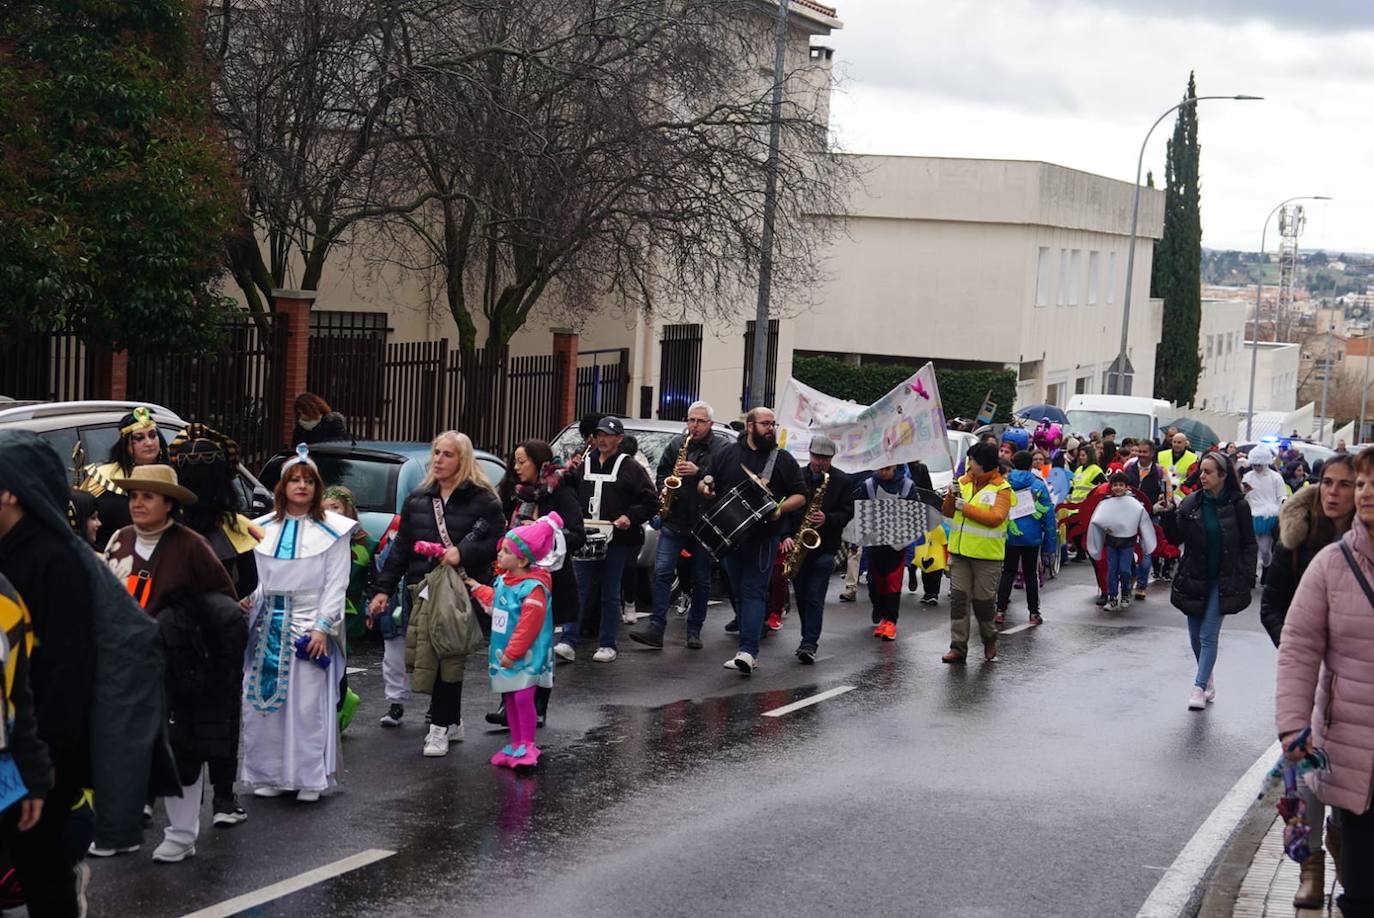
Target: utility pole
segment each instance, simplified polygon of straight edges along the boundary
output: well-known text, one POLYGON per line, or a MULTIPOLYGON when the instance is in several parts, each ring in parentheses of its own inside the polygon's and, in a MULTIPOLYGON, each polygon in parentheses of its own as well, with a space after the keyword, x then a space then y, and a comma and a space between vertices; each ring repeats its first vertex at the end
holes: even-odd
POLYGON ((763 406, 765 399, 774 232, 780 149, 780 124, 782 112, 789 0, 778 0, 775 34, 775 52, 765 190, 763 206, 763 226, 761 242, 759 282, 752 356, 752 369, 749 408, 763 406))
POLYGON ((1365 442, 1366 411, 1369 387, 1371 355, 1371 344, 1374 344, 1370 339, 1369 331, 1367 329, 1364 344, 1366 353, 1364 369, 1359 424, 1359 429, 1356 433, 1356 441, 1365 442))
POLYGON ((1334 324, 1334 320, 1329 314, 1328 319, 1328 332, 1324 357, 1325 367, 1323 377, 1323 382, 1321 406, 1321 416, 1317 438, 1319 442, 1324 442, 1327 413, 1327 403, 1330 378, 1333 364, 1332 351, 1334 324))

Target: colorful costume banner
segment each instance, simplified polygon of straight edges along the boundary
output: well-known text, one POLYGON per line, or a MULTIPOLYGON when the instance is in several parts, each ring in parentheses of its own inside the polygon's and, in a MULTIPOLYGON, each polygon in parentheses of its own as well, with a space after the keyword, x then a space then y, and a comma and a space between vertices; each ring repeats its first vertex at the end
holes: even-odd
POLYGON ((851 544, 861 546, 885 546, 899 549, 918 541, 923 541, 927 533, 940 525, 943 518, 938 512, 920 501, 890 500, 855 500, 855 515, 846 527, 842 537, 851 544))
POLYGON ((929 363, 870 406, 842 401, 789 378, 776 410, 780 444, 794 453, 800 463, 807 463, 810 438, 821 432, 836 442, 838 450, 833 463, 843 471, 854 472, 949 455, 948 433, 933 366, 929 363))

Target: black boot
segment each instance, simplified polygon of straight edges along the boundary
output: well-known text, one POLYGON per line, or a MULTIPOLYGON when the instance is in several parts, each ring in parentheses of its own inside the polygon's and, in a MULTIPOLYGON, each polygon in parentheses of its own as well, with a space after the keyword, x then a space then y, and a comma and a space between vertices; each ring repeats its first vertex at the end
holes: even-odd
POLYGON ((534 703, 537 716, 537 727, 542 728, 545 726, 548 704, 552 689, 542 686, 537 686, 534 699, 534 703))
POLYGON ((508 729, 508 724, 503 697, 496 711, 485 714, 485 721, 489 724, 508 729))

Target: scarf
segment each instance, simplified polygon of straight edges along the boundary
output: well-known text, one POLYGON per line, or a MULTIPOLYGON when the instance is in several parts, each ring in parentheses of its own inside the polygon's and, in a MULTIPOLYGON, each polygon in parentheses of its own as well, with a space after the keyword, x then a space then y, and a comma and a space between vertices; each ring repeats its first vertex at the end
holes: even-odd
POLYGON ((536 482, 532 483, 517 482, 514 487, 514 494, 516 503, 509 527, 514 528, 525 520, 538 518, 538 502, 556 491, 561 484, 564 470, 554 462, 547 462, 542 465, 536 482))

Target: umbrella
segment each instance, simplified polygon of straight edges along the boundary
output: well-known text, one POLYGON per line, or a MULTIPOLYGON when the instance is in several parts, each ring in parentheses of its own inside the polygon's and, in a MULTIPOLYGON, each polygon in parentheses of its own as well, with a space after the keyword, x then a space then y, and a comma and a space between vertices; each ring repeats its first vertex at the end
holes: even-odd
POLYGON ((1045 418, 1062 425, 1067 425, 1069 422, 1066 414, 1061 408, 1052 405, 1040 404, 1016 409, 1013 413, 1016 417, 1026 418, 1037 422, 1045 418))
POLYGON ((1220 443, 1220 439, 1213 429, 1205 423, 1184 417, 1171 421, 1162 428, 1174 427, 1187 436, 1193 449, 1200 452, 1220 443))

